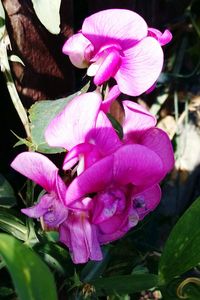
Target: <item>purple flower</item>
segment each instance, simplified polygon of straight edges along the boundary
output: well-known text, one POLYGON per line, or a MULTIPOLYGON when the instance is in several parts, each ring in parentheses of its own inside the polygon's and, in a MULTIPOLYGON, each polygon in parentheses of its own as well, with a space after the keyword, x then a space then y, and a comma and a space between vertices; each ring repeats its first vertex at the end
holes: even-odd
POLYGON ((84 263, 88 261, 88 259, 97 260, 102 260, 102 253, 96 235, 96 228, 87 217, 91 199, 89 198, 85 198, 80 202, 76 209, 70 209, 65 202, 65 196, 67 188, 58 174, 58 169, 49 159, 39 153, 29 152, 25 152, 18 155, 12 163, 11 165, 14 169, 43 187, 47 193, 41 197, 38 203, 29 208, 22 209, 23 213, 32 218, 43 218, 44 223, 50 228, 55 229, 56 227, 59 232, 59 240, 68 246, 74 263, 84 263))
POLYGON ((121 92, 129 95, 136 96, 150 89, 157 79, 162 69, 163 63, 163 52, 161 46, 169 42, 171 38, 171 34, 168 30, 163 33, 153 28, 148 28, 146 23, 143 18, 134 12, 122 9, 109 9, 93 14, 84 20, 81 31, 67 40, 63 47, 63 53, 67 54, 74 65, 80 68, 84 68, 88 67, 87 74, 94 77, 94 84, 100 85, 111 78, 115 78, 121 92))
POLYGON ((42 217, 44 221, 50 228, 54 228, 58 226, 65 221, 68 215, 68 210, 65 204, 66 187, 64 183, 58 174, 58 170, 56 166, 46 157, 41 154, 32 152, 25 152, 18 155, 14 160, 10 166, 22 174, 35 182, 45 189, 47 193, 42 196, 37 204, 32 207, 28 208, 22 209, 22 212, 32 218, 38 218, 42 217))

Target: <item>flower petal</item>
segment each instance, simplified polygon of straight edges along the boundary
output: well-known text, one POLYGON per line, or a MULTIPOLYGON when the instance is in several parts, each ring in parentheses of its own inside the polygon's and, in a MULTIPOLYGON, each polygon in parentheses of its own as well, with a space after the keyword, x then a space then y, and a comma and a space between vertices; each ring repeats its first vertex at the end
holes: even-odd
POLYGON ((136 145, 127 145, 122 147, 114 153, 114 160, 113 167, 114 165, 113 176, 116 184, 125 185, 131 183, 135 185, 140 185, 148 187, 158 182, 162 179, 164 175, 163 164, 161 158, 153 151, 142 145, 134 144, 136 145))
POLYGON ((23 209, 21 209, 22 212, 31 218, 37 218, 41 217, 47 212, 49 208, 52 204, 54 199, 51 195, 47 194, 42 197, 41 198, 38 203, 31 207, 23 209))
POLYGON ((170 171, 171 171, 174 166, 174 157, 172 145, 170 140, 167 134, 162 130, 158 128, 152 128, 142 134, 139 139, 139 143, 147 147, 153 151, 161 158, 163 164, 164 172, 165 170, 165 175, 170 171))
POLYGON ((95 226, 90 224, 88 220, 84 215, 84 212, 79 214, 71 214, 68 219, 64 224, 60 226, 60 240, 69 247, 74 264, 75 263, 86 263, 90 259, 98 261, 102 259, 102 254, 99 243, 97 239, 96 228, 95 226))
POLYGON ((148 214, 155 209, 160 202, 161 196, 161 191, 160 186, 156 184, 149 188, 139 192, 138 194, 137 191, 137 187, 134 191, 134 194, 132 195, 133 207, 137 212, 139 216, 140 220, 142 219, 148 214), (143 203, 143 205, 140 204, 143 203))
POLYGON ((163 33, 158 30, 154 28, 148 28, 148 36, 151 36, 158 40, 158 42, 159 42, 161 46, 163 46, 170 42, 172 39, 172 35, 170 31, 166 29, 163 33))
POLYGON ((95 146, 92 144, 86 143, 82 143, 77 145, 70 150, 65 157, 63 164, 63 168, 64 170, 68 170, 75 165, 78 161, 81 154, 86 154, 91 151, 95 146))
POLYGON ((105 100, 102 102, 101 109, 104 113, 108 113, 110 109, 110 107, 112 103, 120 94, 121 93, 118 87, 118 85, 116 85, 112 87, 109 92, 105 100))
POLYGON ((98 69, 94 77, 94 84, 98 86, 105 82, 115 75, 119 68, 121 63, 121 57, 118 51, 114 49, 111 49, 107 54, 104 60, 100 64, 98 69))
POLYGON ((43 187, 46 191, 50 192, 52 191, 56 191, 56 179, 58 175, 58 169, 48 158, 41 154, 33 152, 23 152, 17 156, 11 164, 11 167, 23 175, 34 181, 36 183, 43 187))
POLYGON ((90 130, 95 126, 96 120, 102 100, 100 94, 96 92, 89 92, 76 97, 71 100, 66 107, 58 116, 53 119, 47 128, 45 133, 45 137, 47 142, 50 146, 64 147, 68 150, 72 149, 76 145, 85 142, 85 137, 90 130))
POLYGON ((161 47, 158 41, 152 37, 146 37, 132 47, 124 51, 124 55, 121 66, 116 74, 114 78, 115 78, 119 87, 120 91, 126 94, 133 96, 137 96, 141 94, 150 88, 155 82, 158 78, 161 72, 163 64, 163 52, 161 47))
POLYGON ((124 108, 125 116, 123 123, 123 127, 124 139, 129 139, 132 141, 136 141, 143 131, 153 127, 156 125, 156 118, 143 107, 140 105, 134 102, 126 100, 122 102, 124 108))
POLYGON ((108 118, 105 114, 104 112, 100 111, 98 115, 95 128, 91 129, 88 133, 86 137, 86 141, 91 143, 97 146, 98 149, 102 156, 105 156, 110 154, 122 145, 121 141, 120 140, 111 123, 108 118))
POLYGON ((113 164, 113 157, 114 156, 110 155, 98 161, 79 175, 79 176, 75 178, 69 186, 66 195, 66 203, 69 205, 78 200, 84 196, 91 193, 97 192, 102 190, 109 185, 112 181, 113 176, 112 172, 113 164))
POLYGON ((77 33, 69 38, 65 43, 62 49, 62 52, 67 55, 69 55, 70 60, 74 66, 78 67, 79 68, 87 68, 88 66, 88 62, 85 57, 85 49, 90 45, 91 45, 90 41, 81 34, 83 33, 77 33))
POLYGON ((91 41, 95 48, 95 49, 99 49, 101 46, 105 46, 107 44, 119 43, 120 46, 124 49, 129 47, 147 35, 147 25, 143 18, 136 13, 132 11, 123 9, 108 9, 96 13, 86 18, 83 24, 82 28, 82 32, 85 37, 91 41))

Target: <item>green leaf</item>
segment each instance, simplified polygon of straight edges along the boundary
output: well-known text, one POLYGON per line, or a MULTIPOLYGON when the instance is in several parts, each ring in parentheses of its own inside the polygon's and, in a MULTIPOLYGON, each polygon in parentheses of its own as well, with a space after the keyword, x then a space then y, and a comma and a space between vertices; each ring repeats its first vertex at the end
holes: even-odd
POLYGON ((40 101, 31 106, 30 110, 29 111, 29 116, 31 123, 31 131, 32 145, 32 149, 43 153, 60 153, 66 151, 62 148, 55 148, 48 146, 48 145, 45 140, 44 135, 45 130, 48 125, 52 119, 62 111, 69 101, 73 99, 77 94, 77 93, 65 98, 59 99, 54 101, 50 100, 40 101))
POLYGON ((200 261, 200 234, 199 230, 200 226, 200 198, 198 198, 189 208, 183 215, 176 224, 171 233, 167 241, 162 255, 160 260, 159 269, 159 284, 162 285, 166 284, 173 279, 173 277, 180 275, 184 273, 197 265, 200 261))
POLYGON ((16 204, 16 200, 13 189, 12 188, 8 181, 0 174, 0 207, 11 207, 15 205, 16 204))
POLYGON ((16 291, 19 296, 20 300, 42 300, 46 299, 51 300, 57 300, 56 289, 54 279, 49 269, 39 257, 38 255, 25 245, 21 243, 14 238, 8 235, 4 234, 0 234, 0 254, 5 262, 7 267, 9 271, 15 287, 16 291))
POLYGON ((0 41, 3 37, 5 32, 5 13, 4 8, 2 4, 2 1, 0 1, 0 41))
POLYGON ((0 208, 0 229, 7 232, 11 234, 17 238, 21 240, 26 241, 28 233, 27 228, 22 221, 22 220, 15 216, 13 211, 6 209, 4 209, 0 208))
POLYGON ((123 129, 120 123, 109 113, 107 113, 107 116, 110 121, 112 125, 119 137, 121 140, 123 137, 123 129))
POLYGON ((151 274, 139 274, 135 275, 128 275, 108 277, 102 278, 88 282, 94 286, 97 294, 100 295, 112 295, 116 293, 121 295, 122 294, 127 294, 139 292, 145 290, 147 290, 156 286, 157 284, 157 275, 151 274))
POLYGON ((60 8, 61 0, 32 0, 33 6, 34 9, 37 16, 41 23, 45 26, 47 30, 53 34, 59 34, 60 30, 60 8))

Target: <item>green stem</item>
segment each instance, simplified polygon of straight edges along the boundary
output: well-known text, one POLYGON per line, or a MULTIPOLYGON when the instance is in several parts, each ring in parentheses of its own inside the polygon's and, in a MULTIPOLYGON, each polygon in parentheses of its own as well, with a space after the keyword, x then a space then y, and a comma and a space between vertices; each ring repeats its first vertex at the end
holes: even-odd
POLYGON ((23 106, 17 91, 12 75, 9 63, 7 51, 7 47, 9 43, 9 38, 6 32, 5 31, 5 36, 2 38, 0 47, 1 47, 0 51, 1 57, 1 69, 5 77, 7 86, 11 99, 16 110, 20 118, 26 132, 28 140, 29 139, 30 139, 31 134, 30 133, 30 128, 28 119, 26 111, 24 107, 23 106))

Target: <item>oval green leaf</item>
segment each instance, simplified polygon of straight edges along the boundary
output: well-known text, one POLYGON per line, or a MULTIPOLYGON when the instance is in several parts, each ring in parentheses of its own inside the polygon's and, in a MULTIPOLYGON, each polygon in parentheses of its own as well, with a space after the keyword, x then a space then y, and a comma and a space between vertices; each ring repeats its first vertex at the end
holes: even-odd
POLYGON ((31 123, 30 128, 31 126, 31 135, 32 143, 31 148, 36 151, 43 153, 60 153, 65 151, 65 149, 61 148, 50 147, 46 142, 45 140, 44 133, 46 128, 52 119, 62 111, 69 101, 71 101, 76 95, 77 97, 77 93, 65 98, 54 100, 55 101, 50 100, 40 101, 31 106, 30 110, 29 111, 29 118, 31 123))
POLYGON ((189 208, 183 215, 176 224, 171 233, 167 241, 162 255, 160 260, 159 269, 159 284, 162 285, 166 284, 172 280, 175 276, 179 276, 197 265, 200 261, 200 198, 198 198, 189 208))
POLYGON ((57 300, 56 289, 54 280, 53 276, 48 268, 35 252, 11 236, 4 234, 0 234, 0 253, 9 271, 15 287, 16 291, 19 296, 20 300, 42 300, 46 299, 51 300, 57 300))

